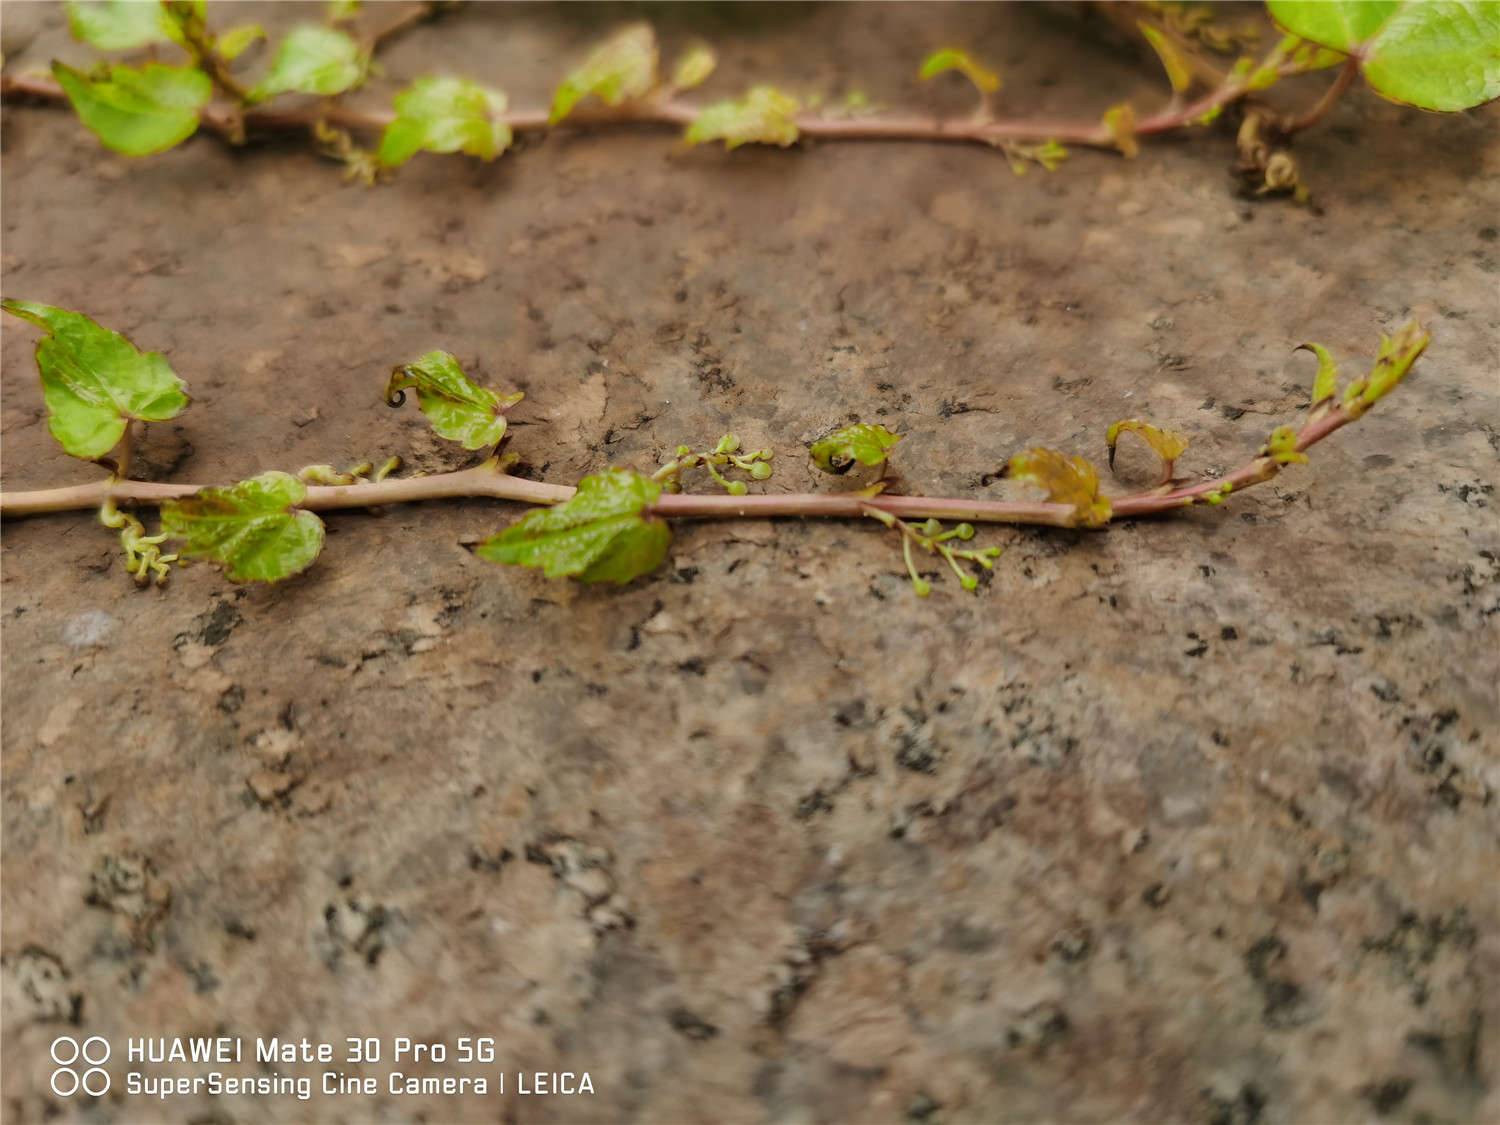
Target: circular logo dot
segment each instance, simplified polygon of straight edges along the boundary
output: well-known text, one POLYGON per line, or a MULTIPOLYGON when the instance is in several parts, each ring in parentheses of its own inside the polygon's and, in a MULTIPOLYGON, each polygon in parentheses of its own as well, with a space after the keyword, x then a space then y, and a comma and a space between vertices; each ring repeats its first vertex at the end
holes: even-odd
POLYGON ((104 1063, 110 1058, 111 1048, 107 1040, 101 1036, 91 1036, 82 1043, 81 1052, 85 1061, 95 1066, 104 1063))
POLYGON ((106 1093, 110 1087, 110 1075, 101 1067, 92 1067, 84 1072, 82 1079, 83 1090, 90 1096, 99 1097, 106 1093))
POLYGON ((80 1052, 80 1044, 70 1036, 59 1036, 52 1042, 50 1052, 52 1060, 60 1066, 70 1065, 78 1059, 80 1052))
POLYGON ((55 1071, 52 1076, 50 1084, 53 1091, 58 1097, 69 1097, 76 1093, 80 1085, 80 1077, 72 1070, 65 1067, 55 1071))

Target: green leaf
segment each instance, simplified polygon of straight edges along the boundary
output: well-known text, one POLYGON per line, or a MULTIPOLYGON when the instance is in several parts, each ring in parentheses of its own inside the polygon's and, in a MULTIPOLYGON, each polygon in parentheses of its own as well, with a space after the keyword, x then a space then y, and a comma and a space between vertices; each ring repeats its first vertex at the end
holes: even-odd
POLYGON ((260 24, 244 24, 228 29, 218 37, 215 47, 219 55, 227 61, 232 61, 237 58, 256 42, 267 38, 267 34, 260 24))
POLYGON ((130 420, 161 421, 175 417, 190 402, 184 386, 160 352, 140 352, 126 337, 103 327, 82 314, 36 303, 7 299, 0 303, 3 310, 43 328, 48 334, 35 349, 52 434, 70 455, 91 461, 103 457, 120 441, 130 420))
POLYGON ((679 91, 695 88, 703 83, 713 72, 717 64, 717 58, 715 52, 707 46, 700 45, 691 48, 679 57, 673 72, 672 86, 679 91))
POLYGON ((393 99, 397 117, 383 132, 378 159, 386 166, 399 166, 417 152, 451 153, 460 152, 491 161, 512 144, 512 129, 501 119, 508 105, 505 94, 485 88, 469 80, 447 77, 419 78, 393 99))
POLYGON ((746 143, 766 143, 786 147, 798 141, 799 132, 795 118, 801 107, 796 99, 772 87, 758 86, 750 90, 743 99, 720 102, 703 109, 687 129, 684 138, 689 145, 723 139, 729 151, 746 143))
POLYGON ((405 388, 416 388, 420 408, 440 437, 459 442, 470 451, 497 445, 505 435, 507 424, 503 413, 525 397, 521 392, 503 397, 470 381, 453 354, 434 350, 414 362, 394 369, 386 389, 386 401, 396 407, 405 401, 405 388))
POLYGON ((315 25, 298 25, 281 42, 267 74, 250 92, 250 100, 259 102, 282 93, 303 93, 331 96, 345 91, 359 84, 364 78, 368 61, 353 37, 337 29, 315 25))
POLYGON ((1298 450, 1298 433, 1293 427, 1284 425, 1274 430, 1268 440, 1263 455, 1269 456, 1279 464, 1305 463, 1309 460, 1306 455, 1298 450))
POLYGON ((314 513, 295 509, 306 497, 306 485, 290 474, 273 470, 225 488, 208 488, 182 499, 165 502, 161 508, 163 533, 183 541, 181 552, 184 556, 206 558, 223 566, 230 581, 276 582, 305 570, 318 556, 324 541, 324 525, 314 513))
POLYGON ((149 62, 140 68, 118 65, 107 67, 107 77, 92 77, 55 60, 51 69, 83 124, 109 149, 135 157, 164 152, 190 137, 198 129, 200 112, 212 96, 212 83, 208 76, 193 67, 173 67, 149 62))
POLYGON ((1164 480, 1170 480, 1174 463, 1188 449, 1189 439, 1179 432, 1163 429, 1140 419, 1124 419, 1111 424, 1106 435, 1110 468, 1114 468, 1117 442, 1121 432, 1132 432, 1142 438, 1161 460, 1164 480))
POLYGON ((959 71, 983 94, 996 93, 1001 87, 1001 80, 998 74, 975 61, 967 52, 956 48, 942 48, 929 55, 924 61, 919 72, 919 77, 925 81, 945 72, 959 71))
POLYGON ((1345 391, 1343 398, 1343 408, 1353 418, 1359 417, 1393 389, 1406 375, 1430 342, 1430 334, 1419 322, 1412 320, 1390 337, 1382 335, 1375 365, 1367 376, 1352 383, 1345 391))
POLYGON ((1318 368, 1313 386, 1311 404, 1314 408, 1335 396, 1337 392, 1338 376, 1338 365, 1329 351, 1321 345, 1314 343, 1302 343, 1296 350, 1307 350, 1313 352, 1318 360, 1318 368))
POLYGON ((889 451, 903 438, 882 425, 860 423, 841 428, 812 443, 809 448, 811 457, 817 467, 827 473, 842 474, 850 470, 856 462, 866 466, 877 466, 888 460, 889 451))
POLYGON ((357 16, 360 9, 360 0, 329 0, 325 8, 326 19, 331 23, 338 23, 351 20, 357 16))
POLYGON ((667 523, 647 511, 661 495, 660 484, 630 470, 613 469, 583 478, 573 498, 552 508, 535 510, 477 547, 476 555, 489 561, 542 569, 548 577, 575 577, 582 581, 626 583, 655 569, 665 557, 672 537, 667 523))
POLYGON ((74 38, 105 51, 131 50, 157 43, 178 41, 177 25, 165 8, 154 0, 104 0, 100 2, 69 1, 67 11, 70 30, 74 38))
POLYGON ((1192 86, 1192 72, 1185 56, 1175 42, 1156 28, 1142 21, 1138 21, 1137 27, 1156 53, 1167 74, 1172 89, 1177 95, 1185 92, 1192 86))
POLYGON ((569 73, 555 93, 549 117, 549 124, 556 124, 567 117, 579 101, 590 95, 596 96, 607 105, 613 107, 644 96, 654 88, 657 82, 658 50, 655 35, 650 25, 642 23, 623 28, 595 48, 579 67, 569 73))
POLYGON ((1466 109, 1500 97, 1500 4, 1485 0, 1269 0, 1270 14, 1283 29, 1304 39, 1355 57, 1368 84, 1383 97, 1429 110, 1454 111, 1466 109))
POLYGON ((1109 500, 1099 494, 1099 481, 1097 471, 1086 459, 1077 456, 1069 457, 1051 449, 1035 448, 1013 456, 1008 463, 1006 473, 1014 479, 1031 481, 1045 489, 1051 502, 1074 505, 1076 522, 1081 526, 1098 527, 1108 523, 1112 510, 1109 500))

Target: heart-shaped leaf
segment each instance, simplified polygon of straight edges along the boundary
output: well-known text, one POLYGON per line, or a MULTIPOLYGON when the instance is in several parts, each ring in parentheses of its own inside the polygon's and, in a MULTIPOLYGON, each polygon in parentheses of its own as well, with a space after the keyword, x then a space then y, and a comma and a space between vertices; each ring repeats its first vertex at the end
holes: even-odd
POLYGON ((316 25, 299 25, 291 30, 279 45, 268 72, 250 92, 250 100, 259 102, 282 93, 303 93, 329 96, 341 93, 356 86, 364 79, 368 60, 355 40, 343 31, 316 25))
POLYGON ((1370 87, 1386 98, 1431 110, 1457 112, 1500 97, 1500 4, 1490 0, 1269 0, 1269 12, 1279 25, 1294 35, 1354 57, 1370 87))
POLYGON ((824 472, 835 474, 844 474, 856 463, 868 466, 880 465, 888 459, 890 450, 903 438, 880 424, 858 423, 841 428, 812 443, 809 448, 811 457, 816 466, 824 472))
POLYGON ((314 513, 295 509, 306 497, 306 485, 290 474, 273 470, 225 488, 204 489, 189 497, 162 504, 162 532, 182 541, 181 555, 208 559, 221 565, 231 581, 275 582, 296 574, 309 567, 321 551, 325 535, 323 523, 314 513))
POLYGON ((552 508, 532 511, 505 530, 479 545, 474 553, 490 562, 539 568, 549 577, 575 577, 582 581, 626 583, 659 567, 670 545, 671 533, 666 522, 646 511, 660 497, 661 484, 629 470, 613 469, 583 478, 573 498, 552 508))
POLYGON ((160 352, 140 352, 126 337, 103 327, 82 314, 36 303, 7 299, 0 303, 5 311, 43 328, 49 334, 37 345, 36 354, 51 433, 70 455, 91 461, 103 457, 120 441, 130 420, 161 421, 174 417, 190 402, 184 386, 160 352))
POLYGON ((503 413, 525 397, 523 391, 503 397, 470 381, 453 355, 434 350, 414 362, 394 369, 386 389, 386 401, 394 407, 404 403, 406 388, 417 390, 419 407, 440 436, 458 442, 471 451, 498 444, 505 435, 507 424, 503 413))
POLYGON ((75 39, 104 51, 126 51, 162 42, 181 41, 176 22, 161 3, 136 0, 94 0, 90 2, 69 1, 67 9, 70 30, 75 39))
POLYGON ((397 117, 384 131, 379 150, 379 161, 388 166, 399 166, 417 152, 450 153, 461 152, 491 161, 512 143, 512 129, 501 119, 508 105, 505 94, 485 88, 469 80, 447 77, 430 77, 417 80, 393 99, 397 117))
POLYGON ((1051 502, 1074 505, 1077 524, 1093 528, 1109 522, 1112 509, 1109 500, 1099 494, 1099 481, 1097 471, 1092 464, 1082 457, 1070 457, 1050 449, 1035 448, 1013 456, 1008 462, 1006 474, 1014 479, 1031 481, 1045 489, 1051 502))
POLYGON ((795 118, 800 109, 798 100, 770 86, 760 86, 751 89, 742 99, 721 102, 704 108, 686 130, 684 139, 691 145, 721 139, 729 151, 748 143, 774 144, 784 147, 794 144, 800 135, 795 118))
POLYGON ((621 29, 593 50, 580 66, 569 73, 555 93, 548 122, 555 124, 565 119, 583 98, 593 94, 611 108, 642 97, 651 91, 657 83, 658 49, 654 32, 648 24, 636 24, 621 29))
POLYGON ((55 61, 51 69, 83 124, 110 149, 131 156, 144 156, 166 151, 190 137, 198 129, 200 112, 212 96, 212 83, 208 76, 193 67, 176 67, 150 63, 138 68, 121 65, 110 66, 102 78, 86 74, 55 61))

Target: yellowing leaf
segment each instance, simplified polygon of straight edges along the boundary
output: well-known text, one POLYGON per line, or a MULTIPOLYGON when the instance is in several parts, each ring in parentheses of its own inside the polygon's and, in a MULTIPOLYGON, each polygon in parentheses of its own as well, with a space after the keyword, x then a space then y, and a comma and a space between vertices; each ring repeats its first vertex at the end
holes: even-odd
POLYGON ((306 485, 290 474, 272 471, 225 488, 203 489, 191 496, 162 504, 162 529, 167 536, 181 540, 183 556, 205 558, 222 565, 231 581, 275 582, 303 571, 317 558, 324 541, 324 526, 314 513, 295 509, 306 497, 306 485))
POLYGON ((417 152, 451 153, 460 152, 487 160, 495 158, 512 143, 512 131, 502 118, 508 105, 504 93, 487 89, 469 80, 449 77, 419 78, 393 99, 397 116, 384 130, 378 154, 380 162, 387 166, 399 166, 417 152))
POLYGON ((1132 432, 1142 438, 1161 460, 1163 481, 1171 480, 1174 463, 1188 447, 1190 439, 1178 432, 1159 428, 1152 424, 1138 419, 1126 419, 1114 422, 1108 429, 1106 437, 1110 468, 1114 468, 1117 442, 1121 432, 1132 432))
POLYGON ((329 27, 305 24, 294 27, 280 43, 267 74, 250 92, 250 100, 259 102, 282 93, 303 93, 329 96, 344 92, 363 82, 368 61, 358 43, 345 32, 329 27))
POLYGON ((1007 464, 1007 475, 1015 479, 1030 481, 1046 490, 1050 502, 1073 505, 1077 525, 1097 528, 1109 522, 1112 510, 1109 500, 1099 494, 1099 481, 1097 471, 1086 459, 1076 456, 1070 457, 1050 449, 1035 448, 1013 456, 1007 464))
POLYGON ((49 334, 37 345, 36 354, 51 433, 70 455, 89 460, 101 458, 119 443, 130 420, 163 421, 176 416, 189 402, 184 386, 160 352, 140 352, 126 337, 103 327, 82 314, 35 303, 4 299, 3 310, 43 328, 49 334))
POLYGON ((1156 53, 1165 70, 1174 93, 1179 94, 1186 92, 1192 86, 1192 72, 1187 60, 1176 43, 1158 29, 1144 22, 1137 22, 1138 28, 1156 53))
POLYGON ((650 25, 642 23, 625 27, 596 47, 580 66, 568 74, 555 93, 548 121, 554 125, 566 118, 580 100, 593 94, 611 108, 642 97, 655 87, 657 82, 658 50, 655 35, 650 25))
POLYGON ((1103 116, 1102 123, 1118 150, 1127 158, 1135 158, 1139 152, 1139 146, 1136 135, 1136 117, 1132 106, 1126 102, 1107 109, 1103 116))
POLYGON ((694 88, 702 84, 713 72, 717 64, 717 58, 715 52, 707 46, 700 45, 691 48, 678 59, 673 75, 672 86, 679 91, 694 88))
POLYGON ((453 355, 434 350, 414 362, 394 369, 386 389, 386 401, 395 407, 404 402, 406 388, 416 389, 420 408, 440 436, 458 442, 471 451, 497 445, 505 435, 507 424, 504 412, 525 397, 521 392, 503 397, 470 381, 453 355))
POLYGON ((881 465, 888 459, 890 451, 903 438, 882 425, 858 423, 834 431, 810 445, 810 456, 817 467, 826 473, 845 474, 857 463, 867 466, 881 465))
POLYGON ((942 48, 929 55, 924 61, 919 72, 919 77, 925 81, 942 73, 953 71, 961 72, 982 93, 987 94, 997 92, 1002 86, 1000 75, 979 64, 966 52, 957 48, 942 48))
POLYGON ((760 86, 751 89, 742 100, 719 102, 703 109, 686 130, 684 138, 691 145, 721 139, 730 150, 747 143, 764 143, 788 147, 800 137, 795 118, 801 107, 796 99, 772 87, 760 86))
POLYGON ((121 65, 110 66, 102 77, 85 74, 55 60, 51 70, 82 122, 106 147, 129 156, 151 155, 171 148, 190 137, 198 128, 202 108, 207 105, 212 95, 212 82, 205 73, 192 67, 173 67, 150 62, 139 68, 121 65))
POLYGON ((556 507, 535 510, 478 546, 475 553, 487 561, 541 569, 548 577, 575 577, 582 581, 626 583, 659 567, 670 545, 671 533, 666 522, 648 512, 661 494, 661 485, 649 478, 624 469, 611 469, 582 479, 574 496, 556 507))

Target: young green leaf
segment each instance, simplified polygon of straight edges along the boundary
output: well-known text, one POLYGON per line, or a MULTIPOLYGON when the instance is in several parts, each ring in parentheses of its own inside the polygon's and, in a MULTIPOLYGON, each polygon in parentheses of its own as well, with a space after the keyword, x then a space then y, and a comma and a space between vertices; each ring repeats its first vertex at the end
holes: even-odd
POLYGON ((1385 98, 1431 110, 1457 112, 1500 97, 1500 4, 1489 0, 1269 0, 1270 15, 1283 29, 1304 39, 1355 57, 1368 84, 1385 98))
POLYGON ((303 93, 329 96, 341 93, 357 85, 364 79, 368 62, 358 43, 349 35, 334 28, 304 24, 293 28, 279 45, 268 72, 250 92, 250 100, 257 102, 285 93, 303 93))
POLYGON ((717 64, 717 56, 711 48, 699 44, 687 50, 678 60, 674 69, 672 83, 673 88, 679 91, 695 88, 703 83, 713 72, 717 64))
POLYGON ((225 488, 208 488, 182 499, 165 502, 161 508, 163 533, 182 542, 183 556, 205 558, 222 565, 231 581, 277 582, 305 570, 317 558, 324 541, 324 525, 315 514, 295 508, 306 498, 306 485, 290 474, 273 470, 225 488))
POLYGON ((1175 42, 1156 28, 1142 21, 1138 21, 1137 26, 1141 33, 1156 53, 1164 68, 1174 94, 1182 94, 1192 86, 1192 71, 1185 56, 1175 42))
POLYGON ((981 65, 966 52, 957 48, 942 48, 929 55, 924 61, 919 71, 919 77, 925 81, 945 72, 954 71, 961 73, 983 94, 991 94, 1001 89, 1001 79, 997 73, 981 65))
POLYGON ((402 164, 417 152, 451 153, 458 152, 492 160, 512 144, 512 130, 502 119, 508 103, 505 94, 485 88, 469 80, 449 77, 430 77, 416 80, 393 99, 397 117, 384 131, 379 150, 379 161, 390 168, 402 164))
POLYGON ((655 87, 657 82, 658 50, 655 35, 650 25, 641 23, 621 29, 593 50, 579 67, 569 73, 556 91, 549 116, 549 123, 554 125, 566 118, 583 98, 593 94, 611 108, 642 97, 655 87))
POLYGON ((542 569, 548 577, 575 577, 582 581, 626 583, 655 569, 664 559, 672 539, 668 524, 648 512, 662 492, 659 483, 632 471, 614 468, 582 479, 574 496, 556 507, 535 510, 478 546, 475 553, 487 561, 542 569))
POLYGON ((704 108, 686 130, 684 138, 689 145, 718 140, 724 141, 726 148, 732 150, 746 143, 765 143, 786 147, 795 143, 799 135, 796 116, 801 107, 796 99, 772 87, 760 86, 750 89, 743 99, 724 101, 704 108))
POLYGON ((1035 448, 1013 456, 1008 463, 1005 474, 1015 479, 1031 481, 1045 489, 1051 502, 1074 505, 1077 524, 1087 527, 1098 527, 1108 523, 1112 510, 1109 500, 1099 494, 1099 481, 1097 471, 1086 459, 1077 456, 1069 457, 1051 449, 1035 448))
POLYGON ((1391 337, 1382 335, 1375 365, 1367 376, 1349 385, 1343 397, 1343 408, 1353 418, 1359 417, 1393 389, 1403 379, 1430 341, 1430 335, 1419 322, 1414 320, 1407 323, 1391 337))
POLYGON ((1139 153, 1139 145, 1136 135, 1136 117, 1132 106, 1126 102, 1108 109, 1103 116, 1102 125, 1119 151, 1128 159, 1134 159, 1139 153))
POLYGON ((453 354, 434 350, 412 363, 396 368, 388 381, 385 397, 390 406, 400 406, 405 400, 405 388, 413 388, 417 391, 419 407, 440 436, 458 442, 471 451, 497 445, 505 435, 507 424, 504 412, 525 397, 522 392, 503 397, 470 381, 453 354))
POLYGON ((161 421, 174 417, 190 402, 184 386, 160 352, 140 352, 126 337, 101 326, 82 314, 35 303, 7 299, 0 303, 5 311, 43 328, 48 334, 37 346, 36 353, 51 432, 69 455, 92 461, 104 456, 121 440, 130 420, 161 421))
POLYGON ((1309 460, 1306 455, 1298 450, 1298 435, 1294 428, 1285 425, 1275 429, 1269 437, 1264 453, 1279 464, 1305 463, 1309 460))
POLYGON ((357 16, 360 9, 360 0, 328 0, 324 11, 328 22, 335 23, 345 22, 353 19, 357 16))
POLYGON ((258 24, 244 24, 228 29, 219 36, 215 45, 218 54, 227 61, 233 61, 255 43, 268 38, 264 28, 258 24))
POLYGON ((71 0, 67 5, 68 22, 73 37, 98 49, 106 51, 126 51, 163 42, 180 41, 177 24, 161 3, 136 0, 96 0, 89 2, 71 0))
POLYGON ((1114 468, 1117 442, 1121 432, 1133 432, 1143 439, 1161 460, 1163 481, 1171 480, 1174 463, 1188 449, 1189 439, 1179 432, 1159 428, 1152 424, 1138 419, 1124 419, 1111 424, 1107 431, 1106 439, 1110 469, 1114 468))
POLYGON ((149 62, 140 68, 118 65, 107 68, 107 77, 93 77, 54 60, 51 70, 83 123, 108 148, 129 156, 144 156, 166 151, 190 137, 198 128, 200 111, 210 100, 213 87, 208 75, 192 67, 173 67, 149 62))
POLYGON ((877 466, 888 460, 889 451, 903 438, 882 425, 860 423, 843 427, 812 443, 809 447, 811 458, 817 467, 826 473, 841 474, 848 472, 856 462, 866 466, 877 466))
POLYGON ((1314 343, 1303 343, 1293 350, 1307 350, 1313 352, 1318 360, 1318 367, 1312 390, 1311 405, 1315 408, 1334 397, 1337 393, 1338 375, 1338 365, 1329 351, 1321 345, 1314 343))

